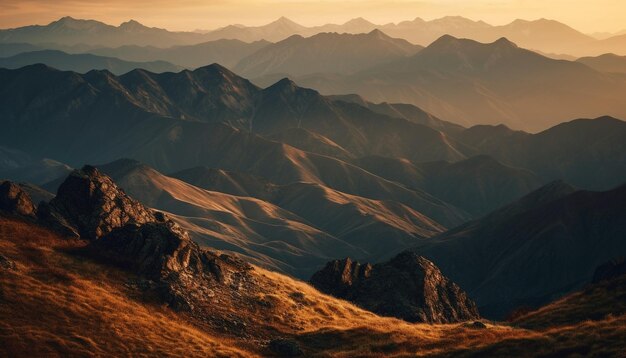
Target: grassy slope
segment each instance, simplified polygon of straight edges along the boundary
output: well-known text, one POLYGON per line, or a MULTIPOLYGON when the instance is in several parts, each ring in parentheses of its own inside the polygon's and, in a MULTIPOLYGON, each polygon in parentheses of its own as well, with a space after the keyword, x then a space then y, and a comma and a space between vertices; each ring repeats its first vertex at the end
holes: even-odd
POLYGON ((524 353, 529 346, 538 351, 554 349, 555 345, 564 347, 585 345, 592 346, 588 339, 605 343, 605 349, 618 349, 624 337, 625 317, 608 317, 600 321, 538 331, 488 324, 488 329, 471 329, 462 324, 444 325, 410 324, 396 319, 379 317, 346 302, 321 294, 307 284, 277 273, 255 268, 256 279, 268 289, 256 299, 264 304, 254 310, 244 307, 216 307, 214 314, 221 317, 245 316, 255 325, 244 335, 230 334, 200 321, 146 300, 128 283, 133 277, 127 273, 88 260, 71 251, 84 245, 81 241, 66 240, 44 229, 19 220, 0 217, 0 253, 17 263, 17 270, 0 269, 0 356, 84 355, 91 354, 103 355, 224 356, 230 357, 268 355, 265 345, 271 337, 289 337, 297 340, 307 356, 352 357, 356 356, 455 355, 469 355, 489 353, 507 356, 512 352, 524 353))
POLYGON ((244 350, 236 348, 227 340, 203 332, 182 320, 168 309, 130 299, 124 285, 126 274, 85 260, 80 260, 63 253, 63 249, 79 246, 80 242, 65 240, 50 232, 19 221, 2 219, 0 227, 0 253, 16 262, 17 271, 0 270, 0 342, 0 356, 101 355, 115 355, 122 356, 130 354, 162 355, 221 356, 226 357, 249 356, 244 350))

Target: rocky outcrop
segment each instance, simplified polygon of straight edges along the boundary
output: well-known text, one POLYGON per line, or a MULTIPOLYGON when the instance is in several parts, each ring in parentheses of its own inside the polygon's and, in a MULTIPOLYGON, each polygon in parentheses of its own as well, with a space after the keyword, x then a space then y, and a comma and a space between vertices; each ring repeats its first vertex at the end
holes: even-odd
POLYGON ((127 195, 107 176, 100 173, 95 167, 86 166, 79 170, 73 171, 61 185, 58 190, 56 197, 47 205, 42 205, 40 217, 56 228, 63 228, 64 232, 68 233, 72 232, 84 239, 95 240, 126 224, 142 224, 156 221, 154 214, 138 202, 127 195))
POLYGON ((0 183, 0 212, 21 216, 34 217, 36 212, 36 208, 28 194, 21 187, 14 183, 9 181, 4 181, 0 183))
POLYGON ((597 267, 594 273, 592 283, 599 283, 605 281, 607 281, 626 275, 626 258, 619 258, 610 261, 597 267))
POLYGON ((360 264, 349 259, 331 261, 324 268, 313 275, 310 282, 322 292, 351 301, 360 306, 380 315, 397 317, 412 322, 447 323, 471 320, 480 318, 476 305, 460 287, 446 278, 432 262, 412 252, 404 252, 387 262, 373 265, 367 264, 360 264))
POLYGON ((42 204, 39 216, 42 221, 65 234, 78 236, 91 242, 87 249, 89 255, 107 263, 121 267, 136 274, 140 281, 139 287, 155 294, 174 308, 195 311, 205 306, 215 296, 228 297, 242 287, 253 287, 249 272, 251 266, 236 258, 226 255, 219 255, 202 249, 190 239, 189 234, 164 214, 150 209, 130 197, 107 176, 90 166, 86 166, 79 170, 72 172, 59 188, 57 196, 48 204, 42 204))

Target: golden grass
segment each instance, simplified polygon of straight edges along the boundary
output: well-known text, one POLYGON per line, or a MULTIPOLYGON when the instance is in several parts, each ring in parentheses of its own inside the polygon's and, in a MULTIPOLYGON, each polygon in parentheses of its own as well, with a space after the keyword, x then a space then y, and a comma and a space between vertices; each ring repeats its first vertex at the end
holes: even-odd
POLYGON ((0 253, 17 263, 17 271, 0 270, 0 356, 66 356, 71 355, 130 356, 244 357, 270 354, 265 345, 270 338, 284 337, 296 340, 307 356, 320 357, 489 356, 570 355, 592 356, 601 354, 616 356, 625 351, 626 333, 626 316, 606 316, 597 321, 587 321, 539 330, 522 329, 503 324, 487 323, 488 329, 475 329, 461 323, 444 325, 412 324, 397 319, 381 317, 341 300, 322 294, 309 285, 281 274, 258 268, 253 271, 257 282, 263 289, 254 293, 248 300, 254 304, 242 306, 229 305, 227 300, 215 306, 213 313, 215 317, 244 319, 248 324, 243 334, 229 333, 184 314, 145 301, 141 294, 125 285, 132 277, 127 273, 89 260, 70 251, 85 244, 80 241, 66 240, 32 224, 13 219, 0 218, 0 253))
POLYGON ((546 328, 552 326, 569 325, 588 320, 599 320, 626 313, 626 275, 612 280, 591 285, 580 291, 576 292, 534 311, 529 312, 518 317, 513 320, 514 323, 521 326, 536 329, 546 328))
POLYGON ((124 274, 84 260, 78 260, 57 250, 81 244, 60 238, 43 229, 18 221, 0 218, 0 252, 18 264, 18 271, 0 271, 0 356, 130 356, 173 356, 240 357, 254 356, 250 353, 236 347, 232 341, 212 336, 183 321, 168 309, 139 303, 128 297, 120 280, 124 274))
POLYGON ((293 338, 300 342, 304 348, 308 349, 307 354, 313 356, 353 357, 374 356, 430 355, 443 353, 455 350, 476 349, 507 339, 513 339, 532 336, 536 333, 503 325, 487 323, 488 329, 481 330, 467 327, 463 324, 434 325, 426 324, 412 324, 395 318, 381 317, 357 307, 347 302, 322 294, 309 285, 281 274, 257 268, 259 274, 273 283, 272 293, 265 295, 266 299, 272 301, 276 308, 276 315, 271 318, 279 327, 299 327, 293 332, 293 338))

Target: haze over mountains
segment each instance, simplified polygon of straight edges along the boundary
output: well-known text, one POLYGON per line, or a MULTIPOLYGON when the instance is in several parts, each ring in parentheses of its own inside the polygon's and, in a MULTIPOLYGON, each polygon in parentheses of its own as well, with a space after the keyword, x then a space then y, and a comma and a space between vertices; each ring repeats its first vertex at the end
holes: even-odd
POLYGON ((108 25, 94 20, 83 20, 65 17, 44 26, 38 25, 0 31, 0 43, 18 43, 23 42, 36 44, 87 45, 94 47, 113 47, 132 45, 164 47, 196 44, 202 42, 226 39, 253 42, 263 40, 274 42, 281 41, 293 35, 308 37, 321 33, 330 32, 353 34, 367 33, 377 29, 392 37, 404 39, 414 44, 426 46, 445 34, 457 37, 473 39, 482 42, 492 42, 504 36, 523 47, 548 53, 564 53, 576 56, 597 55, 609 52, 626 55, 626 35, 619 34, 600 40, 580 32, 566 25, 553 20, 541 19, 532 21, 516 20, 507 25, 493 26, 481 21, 475 21, 458 16, 450 16, 428 21, 418 18, 393 24, 374 24, 362 18, 355 18, 341 25, 333 24, 310 27, 300 25, 284 17, 263 26, 251 27, 240 25, 232 25, 205 33, 193 32, 171 32, 163 29, 147 27, 132 19, 117 26, 108 25))
POLYGON ((325 94, 338 94, 357 93, 374 102, 411 103, 438 116, 459 123, 469 125, 477 123, 494 124, 503 123, 517 129, 537 131, 577 116, 595 117, 605 113, 624 118, 626 110, 622 95, 626 89, 624 77, 597 72, 578 63, 550 59, 519 47, 504 38, 489 44, 456 38, 445 35, 413 56, 377 66, 349 75, 316 75, 294 78, 298 84, 316 89, 325 94))
POLYGON ((291 76, 299 76, 318 73, 339 73, 343 74, 356 72, 372 66, 410 56, 418 52, 423 47, 414 45, 406 41, 389 37, 379 30, 373 30, 366 34, 345 34, 323 33, 306 38, 296 35, 282 41, 269 45, 258 51, 244 58, 234 67, 234 71, 246 77, 259 77, 264 75, 281 73, 291 76), (323 52, 324 56, 320 56, 323 52))
MULTIPOLYGON (((176 72, 178 67, 197 68, 214 62, 226 66, 264 88, 286 76, 303 86, 313 88, 327 95, 359 94, 368 101, 413 104, 441 118, 468 126, 475 124, 506 124, 513 128, 536 132, 576 117, 626 116, 626 109, 621 95, 626 89, 626 83, 618 56, 604 55, 595 59, 584 58, 575 62, 554 60, 521 48, 529 38, 549 40, 539 29, 527 30, 534 22, 517 21, 503 35, 509 38, 489 39, 477 35, 471 37, 495 42, 483 43, 454 37, 446 33, 459 34, 454 29, 472 28, 474 32, 489 25, 460 18, 446 18, 432 21, 447 34, 432 40, 425 49, 417 45, 413 45, 387 29, 374 28, 365 33, 357 33, 370 25, 360 19, 346 25, 345 34, 339 25, 332 32, 298 34, 304 29, 283 18, 261 32, 269 34, 290 33, 285 39, 273 44, 264 40, 248 43, 227 37, 197 39, 198 33, 168 33, 136 24, 114 27, 96 22, 65 18, 50 25, 2 31, 0 50, 10 57, 0 60, 5 67, 15 68, 24 65, 40 63, 59 68, 86 72, 90 69, 107 69, 119 75, 138 67, 153 72, 176 72), (44 42, 42 33, 58 38, 57 42, 44 42), (70 55, 53 52, 32 52, 48 48, 60 50, 70 55), (128 42, 112 44, 115 35, 128 42), (13 41, 29 41, 29 36, 39 39, 26 44, 13 41), (154 44, 157 38, 173 43, 154 44), (525 37, 514 36, 518 28, 525 37)), ((553 34, 572 34, 550 21, 539 21, 543 26, 561 28, 544 32, 553 34)), ((398 27, 409 27, 419 23, 430 23, 416 20, 398 27)), ((235 26, 228 30, 234 32, 244 29, 255 32, 249 28, 235 26)))
POLYGON ((377 25, 359 17, 344 24, 304 27, 284 17, 264 26, 234 25, 211 31, 173 32, 130 21, 118 26, 66 17, 47 25, 0 30, 0 302, 0 331, 15 332, 0 351, 76 355, 84 341, 98 341, 98 354, 144 351, 160 355, 237 356, 527 356, 530 351, 547 356, 575 354, 615 356, 623 350, 626 322, 622 305, 626 223, 626 78, 622 55, 620 35, 591 37, 553 20, 517 21, 501 26, 455 17, 377 25), (94 338, 101 325, 116 328, 107 347, 94 338), (75 343, 51 345, 32 333, 42 331, 75 343), (98 323, 79 337, 69 318, 98 323), (173 350, 163 336, 185 345, 185 352, 173 350), (608 306, 594 309, 592 299, 608 306))
POLYGON ((83 73, 85 73, 95 69, 100 70, 107 70, 115 74, 123 74, 131 71, 137 68, 142 68, 148 71, 155 72, 176 72, 183 68, 164 61, 140 62, 130 62, 110 57, 105 57, 88 54, 68 54, 62 51, 50 50, 37 51, 22 53, 6 58, 0 58, 0 66, 6 68, 14 69, 37 63, 44 63, 52 67, 62 70, 68 70, 83 73))

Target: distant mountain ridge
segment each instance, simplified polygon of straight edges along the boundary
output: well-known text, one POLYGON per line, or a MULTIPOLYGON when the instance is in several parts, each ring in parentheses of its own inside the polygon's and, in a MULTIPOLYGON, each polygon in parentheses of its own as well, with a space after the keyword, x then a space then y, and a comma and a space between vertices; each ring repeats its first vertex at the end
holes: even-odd
MULTIPOLYGON (((15 70, 0 70, 0 107, 5 130, 0 133, 1 143, 6 147, 29 152, 33 157, 50 157, 74 167, 86 162, 104 163, 124 157, 138 159, 166 173, 201 166, 247 172, 267 178, 280 185, 296 180, 323 183, 346 193, 361 195, 370 184, 380 188, 390 185, 374 179, 359 166, 359 157, 378 156, 408 161, 410 165, 439 161, 457 162, 481 154, 489 155, 507 167, 530 170, 544 183, 551 180, 564 179, 583 188, 606 190, 625 180, 623 148, 626 136, 625 122, 609 117, 568 122, 535 135, 499 126, 478 126, 467 129, 441 120, 416 107, 405 105, 383 104, 375 105, 358 98, 326 97, 313 90, 302 88, 285 79, 264 90, 218 65, 177 73, 153 74, 139 69, 119 77, 103 71, 92 71, 84 75, 59 71, 38 65, 15 70), (341 178, 322 169, 332 167, 339 171, 369 178, 366 186, 352 178, 341 178), (73 134, 77 128, 81 128, 80 134, 73 134), (97 146, 93 143, 109 143, 97 146)), ((418 189, 418 183, 405 183, 399 185, 418 189)))
POLYGON ((365 33, 378 29, 392 37, 404 39, 415 44, 425 46, 446 34, 458 37, 468 38, 483 42, 491 42, 501 37, 506 37, 524 47, 548 53, 562 53, 577 56, 599 55, 603 53, 611 52, 626 55, 626 36, 619 34, 600 40, 582 33, 555 20, 541 19, 531 21, 518 19, 506 25, 493 26, 481 21, 475 21, 458 16, 448 16, 427 21, 418 17, 413 20, 381 25, 374 24, 362 18, 353 19, 342 24, 331 24, 309 27, 300 25, 289 19, 282 17, 266 25, 249 27, 242 25, 232 25, 206 32, 171 32, 163 29, 146 27, 133 19, 118 26, 111 26, 95 20, 81 20, 65 17, 44 26, 37 25, 11 29, 0 30, 0 42, 9 43, 25 42, 34 44, 55 43, 67 45, 87 44, 102 47, 114 47, 129 45, 168 47, 178 45, 188 45, 217 40, 238 40, 248 42, 263 40, 274 42, 281 41, 293 35, 309 37, 320 33, 331 32, 352 34, 365 33), (94 41, 94 35, 98 35, 98 40, 94 41))
POLYGON ((610 72, 621 73, 626 74, 626 56, 620 56, 610 53, 594 57, 583 57, 575 60, 599 71, 606 72, 610 72))
POLYGON ((380 65, 349 75, 333 75, 323 74, 295 77, 295 82, 302 86, 314 88, 327 95, 356 93, 373 102, 409 103, 417 106, 439 117, 461 124, 504 124, 517 129, 538 131, 575 117, 596 117, 608 114, 617 117, 626 117, 626 105, 621 96, 626 89, 626 80, 623 76, 600 73, 580 63, 551 59, 521 48, 504 38, 491 43, 480 43, 472 40, 460 39, 445 35, 411 57, 380 65))
POLYGON ((44 63, 49 66, 62 70, 66 70, 84 73, 94 70, 106 70, 118 75, 126 73, 138 68, 157 73, 166 72, 177 72, 183 68, 164 61, 142 62, 131 62, 109 57, 98 56, 90 54, 68 54, 62 51, 50 50, 37 51, 22 53, 6 58, 0 58, 0 67, 14 69, 38 63, 44 63))
POLYGON ((626 184, 605 192, 593 192, 576 189, 562 182, 554 182, 543 187, 519 200, 475 221, 467 223, 419 245, 414 251, 438 264, 443 273, 463 287, 476 301, 481 312, 488 317, 502 318, 514 309, 523 306, 538 306, 579 288, 591 281, 597 266, 615 257, 626 249, 626 243, 623 239, 626 189, 626 184))
POLYGON ((412 55, 419 51, 423 47, 410 44, 404 40, 391 38, 379 30, 373 30, 366 34, 348 34, 322 33, 306 38, 296 35, 290 37, 280 42, 269 45, 247 57, 242 59, 233 70, 247 77, 257 77, 269 74, 286 73, 292 76, 298 76, 316 73, 352 73, 376 65, 412 55))

